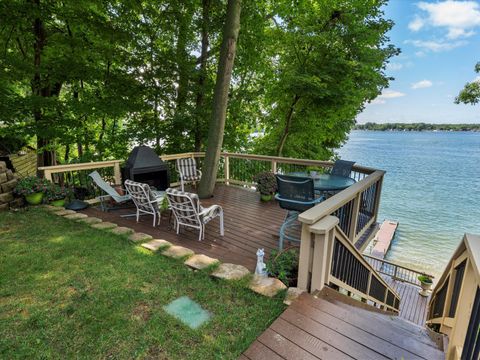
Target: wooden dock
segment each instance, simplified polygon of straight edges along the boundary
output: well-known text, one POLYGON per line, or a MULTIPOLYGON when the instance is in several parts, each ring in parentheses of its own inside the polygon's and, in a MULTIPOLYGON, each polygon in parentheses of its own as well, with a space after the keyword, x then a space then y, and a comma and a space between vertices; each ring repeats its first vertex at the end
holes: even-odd
POLYGON ((395 235, 396 230, 399 224, 397 221, 385 220, 381 225, 378 231, 373 240, 374 244, 371 254, 371 256, 383 259, 390 247, 392 241, 395 235))

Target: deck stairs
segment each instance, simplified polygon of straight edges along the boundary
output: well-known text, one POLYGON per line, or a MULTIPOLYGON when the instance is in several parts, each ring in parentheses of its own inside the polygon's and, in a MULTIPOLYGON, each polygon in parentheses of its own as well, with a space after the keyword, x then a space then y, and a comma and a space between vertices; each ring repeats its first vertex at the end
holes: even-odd
POLYGON ((331 289, 325 288, 318 294, 302 294, 242 355, 241 359, 402 359, 444 359, 443 340, 438 334, 430 335, 427 329, 395 316, 354 300, 331 289))

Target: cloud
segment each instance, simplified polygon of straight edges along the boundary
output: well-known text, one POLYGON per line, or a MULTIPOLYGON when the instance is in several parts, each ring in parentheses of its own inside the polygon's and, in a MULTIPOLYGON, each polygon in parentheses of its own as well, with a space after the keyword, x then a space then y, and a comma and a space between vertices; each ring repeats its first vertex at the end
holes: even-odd
POLYGON ((467 42, 463 40, 455 41, 451 42, 442 40, 438 41, 432 40, 422 41, 424 40, 406 40, 405 43, 414 45, 414 46, 423 50, 416 56, 425 55, 422 53, 427 50, 435 52, 439 52, 448 51, 458 47, 463 46, 467 44, 467 42))
POLYGON ((418 15, 408 24, 408 28, 413 31, 416 32, 423 28, 425 24, 425 20, 424 20, 420 17, 418 15))
POLYGON ((404 66, 402 63, 390 62, 392 63, 388 63, 386 67, 388 70, 395 71, 401 70, 404 66))
POLYGON ((480 4, 475 1, 467 1, 447 0, 433 3, 425 2, 421 2, 417 4, 418 8, 425 12, 424 16, 416 15, 414 19, 408 25, 410 30, 417 31, 426 26, 445 28, 447 31, 446 37, 451 40, 469 37, 475 34, 473 29, 480 26, 480 4))
POLYGON ((407 94, 398 91, 386 89, 382 91, 382 92, 379 96, 370 102, 370 104, 377 105, 381 104, 385 104, 387 99, 390 99, 402 97, 406 95, 407 94))
POLYGON ((403 93, 398 91, 386 89, 378 97, 378 98, 383 99, 388 99, 402 97, 406 95, 406 94, 403 93))
POLYGON ((418 82, 412 84, 411 88, 414 89, 418 89, 431 87, 434 84, 429 80, 422 80, 418 82))

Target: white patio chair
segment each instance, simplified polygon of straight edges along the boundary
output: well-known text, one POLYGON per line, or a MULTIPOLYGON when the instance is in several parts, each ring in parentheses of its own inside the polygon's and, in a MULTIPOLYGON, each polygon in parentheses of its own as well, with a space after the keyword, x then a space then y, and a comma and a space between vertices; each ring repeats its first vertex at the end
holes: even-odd
POLYGON ((180 225, 199 229, 199 241, 205 238, 205 225, 211 220, 218 216, 220 219, 220 232, 221 236, 224 236, 224 227, 223 210, 221 206, 217 205, 213 205, 207 208, 203 208, 201 205, 197 194, 181 191, 170 188, 166 190, 167 199, 175 218, 175 222, 177 234, 179 233, 180 225))
POLYGON ((195 182, 200 180, 202 175, 201 171, 197 169, 196 162, 194 158, 188 157, 190 158, 185 158, 177 159, 176 164, 176 168, 179 174, 180 178, 181 186, 181 190, 184 191, 184 184, 187 182, 195 182))
POLYGON ((152 191, 148 184, 141 183, 130 180, 125 180, 125 187, 132 200, 137 208, 136 217, 137 223, 141 213, 145 214, 149 214, 153 215, 153 225, 155 228, 157 218, 158 216, 158 224, 160 224, 161 217, 160 210, 161 203, 163 202, 165 196, 165 192, 161 191, 152 191))
POLYGON ((114 200, 118 204, 122 204, 132 199, 128 194, 124 195, 120 195, 111 185, 104 181, 100 174, 96 171, 94 171, 88 175, 93 181, 96 185, 99 188, 108 195, 97 196, 100 201, 102 211, 107 211, 112 208, 106 207, 106 201, 110 198, 114 200))

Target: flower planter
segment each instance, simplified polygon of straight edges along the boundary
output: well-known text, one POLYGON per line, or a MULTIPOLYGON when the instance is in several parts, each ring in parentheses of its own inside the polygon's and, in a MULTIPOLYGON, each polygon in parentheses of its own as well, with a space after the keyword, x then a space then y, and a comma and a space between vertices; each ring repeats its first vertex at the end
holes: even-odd
POLYGON ((25 196, 26 201, 31 205, 37 205, 41 203, 44 195, 43 192, 36 192, 25 196))
POLYGON ((420 283, 422 290, 418 292, 421 296, 426 297, 430 294, 430 291, 432 287, 432 282, 428 282, 420 281, 420 283))
POLYGON ((63 207, 65 204, 65 199, 60 199, 56 200, 52 201, 51 200, 50 205, 58 207, 63 207))
POLYGON ((271 201, 273 196, 271 195, 267 195, 261 194, 261 201, 266 202, 271 201))

